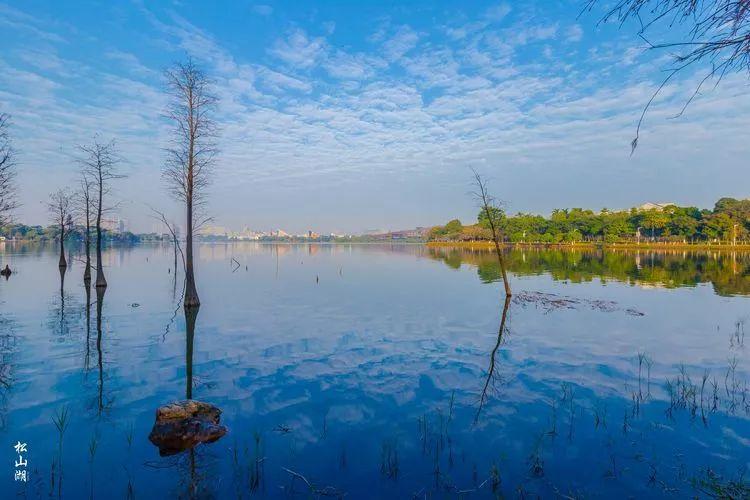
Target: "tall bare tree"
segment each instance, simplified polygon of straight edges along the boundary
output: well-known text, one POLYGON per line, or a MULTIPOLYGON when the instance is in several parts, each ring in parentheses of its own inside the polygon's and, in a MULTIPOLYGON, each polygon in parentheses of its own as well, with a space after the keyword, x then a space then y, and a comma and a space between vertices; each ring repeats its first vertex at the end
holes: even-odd
POLYGON ((0 227, 8 223, 11 212, 17 207, 15 179, 15 159, 14 150, 12 146, 9 131, 10 126, 9 115, 0 112, 0 227))
POLYGON ((59 239, 60 249, 59 268, 67 268, 67 264, 64 253, 64 240, 68 229, 70 229, 73 223, 71 201, 71 195, 67 189, 60 189, 50 195, 50 200, 47 205, 49 213, 54 224, 59 227, 59 239))
MULTIPOLYGON (((603 17, 602 22, 614 20, 622 24, 631 19, 638 23, 640 36, 648 45, 650 49, 664 49, 675 51, 673 64, 660 85, 645 105, 637 126, 636 135, 631 144, 633 151, 637 147, 641 126, 648 110, 656 97, 670 80, 679 73, 691 67, 703 67, 703 76, 691 95, 686 101, 678 116, 682 114, 708 80, 716 79, 716 86, 727 73, 744 72, 750 74, 750 2, 746 0, 616 0, 603 17), (675 34, 676 39, 652 42, 649 38, 650 32, 675 34)), ((590 10, 603 0, 587 0, 586 9, 590 10)))
POLYGON ((183 305, 187 309, 201 306, 195 282, 193 255, 193 237, 196 226, 200 225, 198 219, 205 202, 203 195, 210 179, 210 174, 217 152, 215 144, 216 126, 212 118, 218 100, 212 92, 212 81, 190 59, 186 62, 177 64, 166 71, 167 91, 171 99, 166 115, 173 125, 173 136, 170 146, 166 149, 167 157, 163 175, 169 186, 171 194, 179 201, 185 203, 186 211, 185 274, 186 285, 183 305))
POLYGON ((82 172, 79 187, 76 193, 75 202, 75 211, 78 219, 82 221, 84 226, 85 267, 84 276, 84 282, 90 283, 91 279, 91 233, 92 213, 95 209, 94 202, 94 195, 95 183, 86 172, 82 172))
POLYGON ((100 142, 98 138, 94 138, 93 142, 89 145, 78 146, 83 156, 78 160, 81 166, 82 173, 92 180, 95 193, 94 198, 96 217, 96 249, 97 259, 96 280, 95 287, 100 288, 107 288, 107 283, 104 274, 102 256, 102 218, 105 213, 112 210, 113 206, 105 206, 103 199, 111 193, 110 181, 124 177, 117 169, 120 159, 116 149, 114 140, 106 143, 100 142))
POLYGON ((473 194, 487 218, 500 267, 502 275, 506 296, 511 296, 512 294, 507 275, 505 265, 505 260, 501 248, 501 231, 495 215, 496 209, 496 200, 488 192, 486 180, 476 171, 472 169, 474 176, 474 182, 476 190, 473 194))

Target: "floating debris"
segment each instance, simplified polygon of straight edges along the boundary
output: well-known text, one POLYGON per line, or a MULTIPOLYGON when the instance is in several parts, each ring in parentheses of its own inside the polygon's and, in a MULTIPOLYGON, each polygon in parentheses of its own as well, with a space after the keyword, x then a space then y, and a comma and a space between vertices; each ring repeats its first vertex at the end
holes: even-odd
POLYGON ((275 433, 276 432, 283 434, 287 434, 287 433, 291 432, 291 428, 283 424, 279 424, 273 429, 275 433))
POLYGON ((636 316, 644 316, 644 313, 633 308, 621 308, 616 302, 612 301, 597 299, 586 299, 540 292, 522 292, 512 297, 514 303, 523 307, 528 305, 532 305, 543 310, 545 314, 557 309, 578 309, 583 307, 604 312, 612 312, 621 311, 629 315, 636 316))

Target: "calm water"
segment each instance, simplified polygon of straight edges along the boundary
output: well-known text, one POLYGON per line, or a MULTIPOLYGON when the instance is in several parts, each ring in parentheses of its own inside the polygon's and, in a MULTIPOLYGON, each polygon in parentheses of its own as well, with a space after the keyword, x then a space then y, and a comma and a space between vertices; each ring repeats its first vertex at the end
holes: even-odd
POLYGON ((198 286, 202 302, 194 332, 186 332, 186 319, 178 303, 183 283, 173 279, 173 253, 167 245, 109 249, 105 255, 109 285, 100 308, 100 328, 94 292, 89 306, 76 253, 61 288, 54 248, 5 244, 0 250, 0 261, 18 271, 8 281, 0 278, 0 468, 0 496, 87 498, 314 496, 345 494, 349 498, 482 498, 495 496, 646 497, 705 495, 750 473, 750 361, 743 333, 750 308, 750 255, 515 251, 508 255, 515 298, 504 308, 497 268, 490 253, 428 249, 422 246, 202 245, 198 248, 198 286), (218 441, 172 457, 162 457, 148 439, 157 406, 189 396, 218 405, 230 433, 218 441), (29 483, 14 482, 15 442, 27 442, 29 483), (67 409, 69 420, 60 448, 54 417, 67 409))

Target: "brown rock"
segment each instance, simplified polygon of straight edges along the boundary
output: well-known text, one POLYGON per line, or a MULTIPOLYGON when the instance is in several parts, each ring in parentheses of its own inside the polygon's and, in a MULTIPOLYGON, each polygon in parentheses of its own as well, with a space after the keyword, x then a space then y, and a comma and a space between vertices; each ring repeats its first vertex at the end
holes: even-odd
POLYGON ((219 423, 220 421, 221 410, 215 406, 208 403, 192 400, 187 400, 169 404, 158 408, 156 412, 156 421, 148 439, 158 447, 161 456, 172 455, 191 448, 202 443, 210 443, 216 441, 226 434, 227 428, 219 423))

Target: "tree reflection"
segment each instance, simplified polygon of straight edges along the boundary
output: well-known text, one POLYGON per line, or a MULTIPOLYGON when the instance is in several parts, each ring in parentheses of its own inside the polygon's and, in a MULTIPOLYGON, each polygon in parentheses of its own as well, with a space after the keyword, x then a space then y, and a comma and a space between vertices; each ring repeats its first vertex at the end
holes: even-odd
POLYGON ((185 310, 186 330, 186 399, 192 399, 193 387, 193 348, 195 332, 195 326, 198 312, 198 308, 189 308, 185 310))
POLYGON ((103 358, 102 339, 102 319, 104 296, 106 291, 106 287, 96 287, 96 330, 97 332, 96 347, 98 358, 98 382, 97 405, 97 413, 100 417, 108 405, 105 404, 104 391, 104 372, 103 368, 104 364, 103 358))
POLYGON ((496 356, 499 349, 503 343, 506 330, 506 322, 511 300, 511 296, 506 296, 504 302, 498 334, 496 342, 490 354, 490 361, 484 385, 480 397, 478 408, 473 422, 477 424, 479 420, 481 412, 488 399, 488 393, 490 388, 496 381, 496 356))
POLYGON ((16 351, 16 339, 15 324, 13 320, 0 317, 0 431, 5 429, 7 424, 8 406, 8 399, 12 388, 13 376, 11 362, 13 356, 16 351))
MULTIPOLYGON (((591 281, 595 279, 614 280, 646 287, 651 286, 670 288, 692 286, 702 283, 711 283, 717 295, 750 295, 750 252, 736 253, 710 251, 660 250, 641 251, 610 249, 577 249, 535 248, 506 248, 506 262, 508 269, 518 276, 548 274, 555 280, 578 283, 591 281)), ((428 254, 431 258, 442 261, 453 269, 465 264, 476 266, 480 279, 485 282, 494 282, 502 280, 500 266, 490 251, 473 249, 430 247, 428 254)))
POLYGON ((90 365, 90 349, 91 309, 91 291, 90 280, 84 280, 86 297, 85 312, 86 343, 85 348, 84 371, 88 372, 90 365))
MULTIPOLYGON (((185 481, 187 484, 187 497, 192 499, 197 497, 212 496, 207 492, 201 490, 206 486, 201 484, 206 475, 205 470, 208 466, 208 462, 205 453, 198 454, 195 447, 191 447, 188 451, 187 456, 185 481)), ((199 311, 199 307, 185 308, 186 340, 185 347, 185 399, 193 399, 193 387, 194 383, 193 374, 193 358, 196 320, 199 311)))
POLYGON ((66 267, 58 267, 60 275, 60 282, 59 291, 52 303, 49 315, 48 325, 50 330, 56 334, 61 340, 69 337, 71 330, 75 330, 75 325, 78 325, 76 318, 71 318, 67 308, 73 307, 74 317, 76 310, 74 301, 70 294, 66 292, 65 287, 66 267), (73 329, 70 325, 74 325, 73 329))
POLYGON ((60 302, 59 313, 60 333, 62 334, 64 330, 65 320, 65 300, 64 283, 66 270, 67 268, 63 266, 59 266, 60 278, 60 302))

